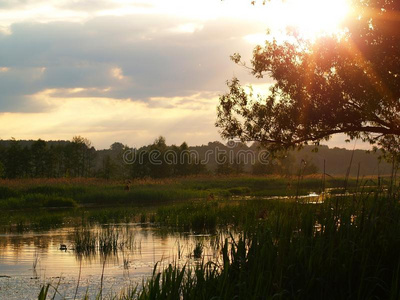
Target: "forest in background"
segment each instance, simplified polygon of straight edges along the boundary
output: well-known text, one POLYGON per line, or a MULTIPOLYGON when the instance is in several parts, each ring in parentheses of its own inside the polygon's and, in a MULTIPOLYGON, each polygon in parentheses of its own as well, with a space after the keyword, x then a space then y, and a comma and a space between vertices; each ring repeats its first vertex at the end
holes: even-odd
POLYGON ((265 150, 256 143, 249 145, 238 143, 234 146, 222 144, 221 142, 211 142, 206 145, 189 147, 186 143, 179 145, 168 145, 163 137, 159 137, 152 144, 135 149, 118 142, 112 144, 109 149, 96 150, 88 139, 78 136, 69 141, 50 141, 0 140, 0 178, 60 178, 93 177, 112 179, 145 178, 143 177, 161 178, 207 174, 227 175, 247 173, 257 175, 275 174, 285 176, 304 174, 314 174, 323 172, 325 163, 325 172, 331 176, 346 175, 350 167, 349 175, 353 176, 386 175, 391 174, 392 165, 380 159, 380 153, 368 152, 364 150, 350 150, 325 146, 306 146, 299 150, 293 150, 268 156, 268 162, 259 160, 260 152, 265 150), (128 164, 124 160, 124 154, 130 150, 131 156, 141 157, 128 164), (183 157, 172 163, 167 158, 170 153, 175 153, 177 157, 183 157), (151 151, 160 153, 156 165, 152 160, 151 151))

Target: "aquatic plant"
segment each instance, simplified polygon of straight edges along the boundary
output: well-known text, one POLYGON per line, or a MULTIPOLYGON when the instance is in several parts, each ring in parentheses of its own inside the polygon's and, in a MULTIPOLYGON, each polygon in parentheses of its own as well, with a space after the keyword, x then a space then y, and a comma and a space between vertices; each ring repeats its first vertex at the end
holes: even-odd
POLYGON ((108 226, 104 227, 94 227, 96 228, 83 227, 75 229, 72 239, 73 241, 75 253, 79 256, 92 256, 97 253, 99 253, 104 256, 107 256, 111 254, 116 254, 118 251, 131 250, 135 247, 135 243, 133 233, 128 229, 123 230, 121 227, 108 226))
POLYGON ((201 242, 197 242, 193 251, 193 257, 196 259, 200 259, 202 257, 204 246, 201 242))
POLYGON ((78 255, 82 255, 89 256, 95 253, 97 249, 97 235, 91 230, 87 228, 77 228, 74 233, 73 238, 74 248, 76 252, 78 255))

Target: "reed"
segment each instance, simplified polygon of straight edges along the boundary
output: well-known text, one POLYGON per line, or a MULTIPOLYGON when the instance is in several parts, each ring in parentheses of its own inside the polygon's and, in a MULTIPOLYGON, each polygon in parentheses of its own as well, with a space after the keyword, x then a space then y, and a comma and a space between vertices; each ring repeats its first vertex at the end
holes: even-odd
POLYGON ((115 254, 119 251, 129 250, 133 250, 136 245, 133 234, 129 229, 124 230, 119 227, 107 226, 105 227, 100 227, 93 229, 86 227, 76 228, 73 234, 72 239, 74 246, 75 252, 78 257, 85 256, 92 256, 98 252, 103 256, 107 256, 111 254, 115 254))
POLYGON ((156 272, 144 288, 138 299, 151 299, 153 295, 178 295, 183 299, 260 299, 273 298, 316 299, 396 299, 400 296, 399 281, 400 255, 397 250, 400 245, 400 208, 398 203, 394 204, 389 198, 375 196, 359 200, 354 206, 351 199, 339 200, 339 209, 335 212, 332 208, 336 206, 336 201, 332 200, 318 207, 293 203, 286 207, 281 207, 272 214, 268 220, 254 231, 247 231, 243 237, 236 240, 226 240, 222 251, 223 259, 221 264, 212 263, 198 265, 195 270, 187 272, 176 266, 170 266, 165 270, 156 272))
POLYGON ((202 257, 204 246, 201 242, 197 242, 193 251, 193 257, 196 259, 201 259, 202 257))

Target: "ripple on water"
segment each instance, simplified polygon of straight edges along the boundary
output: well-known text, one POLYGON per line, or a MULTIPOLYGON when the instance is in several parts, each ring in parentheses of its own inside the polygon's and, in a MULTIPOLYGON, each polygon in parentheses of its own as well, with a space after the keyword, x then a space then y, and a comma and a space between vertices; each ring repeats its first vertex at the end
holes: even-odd
MULTIPOLYGON (((204 245, 203 258, 217 259, 220 252, 216 248, 219 244, 211 241, 215 236, 173 232, 161 234, 159 229, 150 227, 145 228, 132 224, 112 225, 113 230, 117 230, 122 238, 127 234, 134 239, 127 250, 123 247, 105 259, 100 253, 85 257, 79 257, 73 249, 74 242, 73 235, 75 228, 65 228, 43 232, 32 232, 21 234, 0 235, 0 275, 7 275, 11 278, 0 277, 0 299, 18 300, 25 299, 37 299, 41 286, 49 283, 59 288, 55 299, 73 299, 80 272, 80 283, 77 295, 81 297, 88 293, 95 296, 99 291, 101 283, 101 276, 104 264, 103 294, 117 293, 123 287, 141 285, 143 278, 150 276, 156 262, 162 267, 176 261, 179 265, 193 260, 192 256, 193 250, 199 241, 204 245), (60 244, 67 244, 67 251, 60 251, 60 244)), ((90 229, 98 233, 110 227, 97 226, 90 229)))

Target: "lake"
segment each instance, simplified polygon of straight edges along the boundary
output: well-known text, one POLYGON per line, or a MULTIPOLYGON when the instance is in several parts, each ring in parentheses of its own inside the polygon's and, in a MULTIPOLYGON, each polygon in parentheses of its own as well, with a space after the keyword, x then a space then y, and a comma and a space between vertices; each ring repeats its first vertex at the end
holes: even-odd
MULTIPOLYGON (((40 232, 31 231, 18 234, 13 233, 0 235, 0 277, 0 295, 0 299, 37 299, 41 286, 50 283, 58 289, 55 299, 73 299, 78 285, 77 298, 81 299, 87 292, 90 296, 97 296, 103 286, 103 295, 106 296, 117 293, 123 288, 141 286, 144 279, 150 276, 156 263, 161 269, 171 263, 194 265, 201 261, 218 261, 220 257, 220 245, 229 234, 221 231, 213 234, 205 235, 188 232, 177 232, 154 226, 139 224, 114 224, 81 228, 70 227, 40 232), (83 231, 92 238, 95 244, 92 248, 83 250, 77 248, 77 237, 82 236, 83 231), (111 235, 114 245, 107 249, 104 240, 111 235), (65 245, 68 250, 60 250, 60 245, 65 245), (194 253, 197 245, 197 255, 194 253)), ((51 296, 55 293, 52 289, 51 296)))

